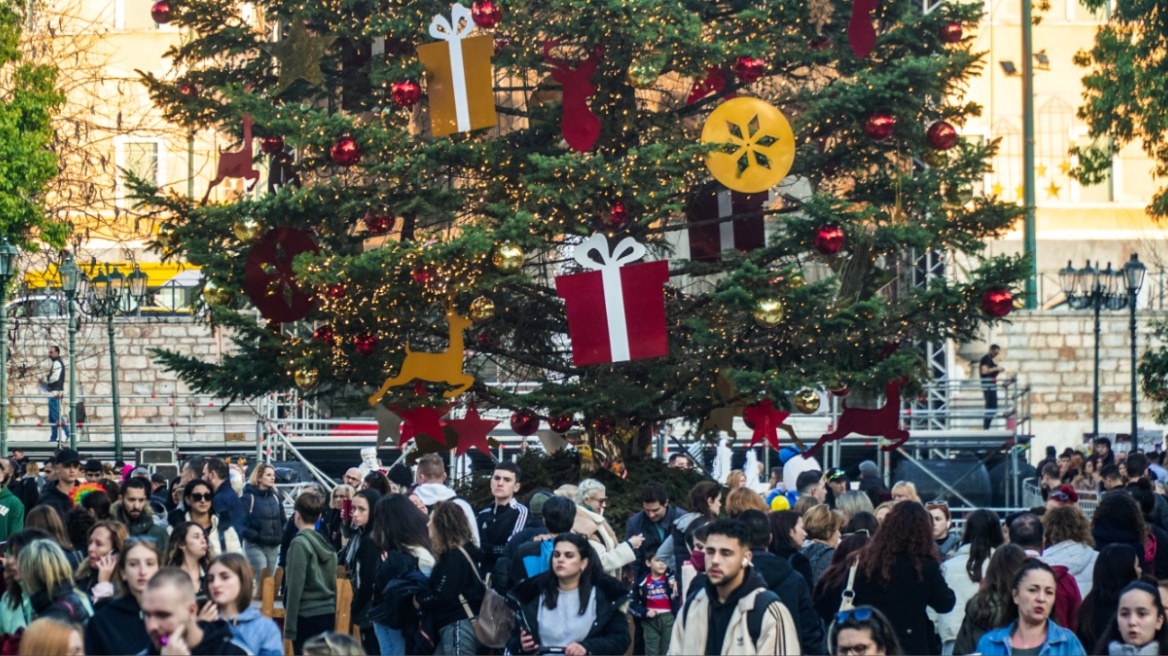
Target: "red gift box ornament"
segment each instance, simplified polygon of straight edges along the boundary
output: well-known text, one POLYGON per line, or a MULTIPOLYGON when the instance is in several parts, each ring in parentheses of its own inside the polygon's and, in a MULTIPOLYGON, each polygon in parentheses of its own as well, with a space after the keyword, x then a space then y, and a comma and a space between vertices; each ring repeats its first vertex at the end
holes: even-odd
POLYGON ((771 192, 747 194, 730 190, 715 182, 700 190, 687 210, 690 259, 695 261, 716 262, 720 260, 723 252, 737 250, 744 252, 763 247, 766 240, 763 213, 773 196, 771 192))
POLYGON ((665 317, 664 286, 669 277, 668 264, 663 260, 633 264, 645 255, 645 247, 631 238, 624 238, 610 251, 607 237, 597 232, 575 248, 574 258, 587 272, 558 276, 556 280, 557 295, 565 300, 569 334, 572 343, 573 361, 576 366, 618 362, 664 356, 669 353, 665 317))

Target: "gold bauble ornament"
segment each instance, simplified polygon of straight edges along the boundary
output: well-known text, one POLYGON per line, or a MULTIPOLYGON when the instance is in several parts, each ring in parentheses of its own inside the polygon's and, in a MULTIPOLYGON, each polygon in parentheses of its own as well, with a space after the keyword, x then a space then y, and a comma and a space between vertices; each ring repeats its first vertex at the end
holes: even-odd
POLYGON ((783 303, 778 298, 764 298, 756 302, 752 313, 755 320, 759 325, 768 328, 774 328, 781 324, 785 315, 785 311, 783 303))
POLYGON ((648 62, 634 62, 629 65, 627 75, 627 79, 632 86, 639 89, 647 89, 653 87, 660 76, 660 68, 648 62))
POLYGON ((481 296, 473 300, 470 306, 470 318, 477 323, 482 323, 490 320, 495 316, 496 306, 494 302, 491 298, 485 296, 481 296))
POLYGON ((319 379, 319 372, 315 369, 299 369, 294 372, 294 382, 300 389, 305 390, 309 389, 315 386, 319 379))
POLYGON ((523 250, 517 245, 511 242, 502 242, 496 246, 492 258, 492 262, 494 266, 500 273, 507 274, 511 274, 519 272, 523 267, 525 260, 525 255, 523 250))
POLYGON ((202 295, 205 302, 210 306, 224 307, 232 302, 232 295, 230 291, 217 286, 212 282, 209 281, 204 284, 202 291, 202 295))
POLYGON ((813 390, 805 388, 796 393, 794 401, 796 409, 803 414, 813 414, 819 409, 821 402, 819 394, 813 390))
POLYGON ((973 188, 971 184, 962 182, 948 185, 945 190, 945 198, 950 202, 959 205, 967 205, 973 198, 973 188))
POLYGON ((250 242, 259 239, 263 234, 264 230, 262 224, 251 218, 248 218, 235 222, 232 227, 233 234, 239 242, 250 242))
POLYGON ((948 162, 948 156, 944 151, 934 150, 930 150, 925 152, 922 158, 927 165, 934 168, 939 168, 945 166, 948 162))

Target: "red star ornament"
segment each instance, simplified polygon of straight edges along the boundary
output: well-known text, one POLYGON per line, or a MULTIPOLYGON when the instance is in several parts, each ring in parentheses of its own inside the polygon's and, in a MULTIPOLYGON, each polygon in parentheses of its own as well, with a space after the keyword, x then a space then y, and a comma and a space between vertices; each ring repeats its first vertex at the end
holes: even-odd
POLYGON ((442 444, 446 443, 443 435, 441 417, 449 411, 449 406, 441 406, 436 408, 424 406, 413 408, 403 408, 399 406, 391 406, 391 410, 402 418, 399 446, 403 446, 410 440, 419 435, 428 437, 442 444))
POLYGON ((746 421, 753 425, 752 439, 748 446, 752 446, 765 440, 776 451, 780 448, 777 433, 778 428, 791 413, 782 412, 775 409, 771 400, 765 399, 759 403, 746 407, 743 411, 743 416, 746 421))
POLYGON ((470 405, 464 418, 446 421, 446 425, 453 429, 458 436, 458 440, 455 449, 455 456, 461 456, 471 448, 476 448, 485 454, 490 455, 490 447, 487 441, 487 437, 490 433, 500 422, 481 418, 475 405, 470 405))

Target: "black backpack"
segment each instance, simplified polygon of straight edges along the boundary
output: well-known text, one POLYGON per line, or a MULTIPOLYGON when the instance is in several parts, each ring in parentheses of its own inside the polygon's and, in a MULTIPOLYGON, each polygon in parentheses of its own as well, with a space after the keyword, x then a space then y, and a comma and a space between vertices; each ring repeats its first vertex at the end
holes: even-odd
MULTIPOLYGON (((747 628, 752 641, 756 646, 761 633, 761 625, 764 617, 770 605, 776 602, 782 603, 780 597, 773 591, 764 588, 755 598, 755 602, 747 617, 747 628)), ((683 622, 688 616, 689 608, 693 600, 697 595, 689 595, 685 602, 682 612, 683 622)))

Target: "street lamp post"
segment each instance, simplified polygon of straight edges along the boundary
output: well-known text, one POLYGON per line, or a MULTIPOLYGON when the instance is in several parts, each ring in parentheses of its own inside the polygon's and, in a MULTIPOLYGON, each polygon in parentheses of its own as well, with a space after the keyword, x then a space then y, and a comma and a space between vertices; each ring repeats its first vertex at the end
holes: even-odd
MULTIPOLYGON (((1070 307, 1077 310, 1092 309, 1094 313, 1094 374, 1093 397, 1093 437, 1099 436, 1101 310, 1120 310, 1129 305, 1130 285, 1125 284, 1126 270, 1114 270, 1109 262, 1106 269, 1102 271, 1088 262, 1084 268, 1076 270, 1068 260, 1068 265, 1060 271, 1060 283, 1070 307)), ((1133 369, 1135 364, 1133 346, 1133 369)), ((1139 281, 1142 286, 1142 273, 1139 281)))
POLYGON ((1131 375, 1131 437, 1133 446, 1137 444, 1138 412, 1137 361, 1137 319, 1136 314, 1138 294, 1143 284, 1147 268, 1139 260, 1137 254, 1133 253, 1123 268, 1123 276, 1126 283, 1130 314, 1131 375))
POLYGON ((123 461, 123 450, 120 411, 120 402, 117 383, 117 359, 115 346, 114 315, 122 308, 123 300, 141 301, 145 293, 147 277, 136 264, 129 278, 107 264, 104 272, 99 273, 91 281, 88 300, 90 305, 89 312, 95 315, 104 315, 107 321, 107 331, 109 343, 111 382, 115 449, 115 460, 123 461))
POLYGON ((8 285, 14 274, 16 258, 19 252, 17 248, 11 244, 6 235, 0 241, 0 456, 6 457, 8 453, 8 401, 7 378, 7 299, 8 285))
POLYGON ((84 298, 87 288, 88 280, 76 264, 72 253, 66 251, 64 263, 58 268, 63 291, 67 301, 68 317, 69 373, 69 398, 70 448, 76 450, 78 422, 76 391, 76 335, 78 328, 76 301, 78 297, 84 298))

